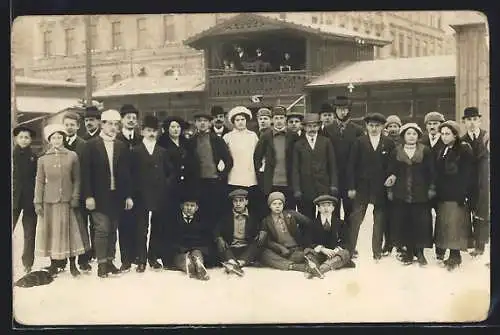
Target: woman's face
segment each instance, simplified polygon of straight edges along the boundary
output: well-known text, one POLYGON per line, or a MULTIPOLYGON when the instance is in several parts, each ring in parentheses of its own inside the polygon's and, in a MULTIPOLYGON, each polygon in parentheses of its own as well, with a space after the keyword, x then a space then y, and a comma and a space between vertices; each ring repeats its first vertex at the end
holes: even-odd
POLYGON ((451 129, 445 126, 446 127, 442 127, 440 133, 441 131, 441 138, 445 145, 449 145, 453 143, 456 139, 456 137, 453 133, 451 129))
POLYGON ((179 123, 175 121, 172 121, 169 126, 168 130, 170 138, 171 137, 176 138, 180 137, 181 131, 181 127, 179 123))
POLYGON ((50 143, 52 147, 57 148, 61 148, 63 145, 64 141, 64 137, 61 133, 57 132, 53 134, 52 134, 49 139, 49 143, 50 143))
POLYGON ((234 118, 234 127, 238 130, 242 130, 246 129, 246 120, 247 120, 245 116, 241 115, 236 115, 234 118))
POLYGON ((404 140, 406 144, 413 144, 417 143, 418 139, 418 134, 416 130, 411 128, 410 128, 405 132, 404 136, 404 140))

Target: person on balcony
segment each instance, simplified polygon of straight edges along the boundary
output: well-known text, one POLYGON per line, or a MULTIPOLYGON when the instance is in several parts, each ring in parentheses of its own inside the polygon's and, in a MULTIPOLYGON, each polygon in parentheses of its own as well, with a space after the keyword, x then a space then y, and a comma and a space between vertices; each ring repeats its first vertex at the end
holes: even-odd
POLYGON ((280 68, 280 72, 292 71, 292 66, 290 53, 286 52, 285 52, 283 56, 283 60, 281 61, 280 68))
POLYGON ((236 70, 240 71, 245 70, 245 66, 247 62, 248 63, 250 59, 248 55, 245 51, 241 46, 237 45, 235 48, 236 54, 236 56, 234 60, 235 64, 236 70))
POLYGON ((260 108, 257 113, 258 130, 256 132, 259 138, 266 130, 271 128, 272 124, 272 113, 270 109, 266 108, 260 108))
POLYGON ((211 129, 217 136, 222 137, 230 131, 230 129, 229 128, 225 126, 226 116, 226 114, 222 106, 213 106, 211 109, 211 115, 213 116, 212 123, 212 127, 211 129))
POLYGON ((265 72, 269 71, 270 64, 266 57, 261 48, 257 48, 256 51, 256 55, 254 60, 256 72, 265 72))
POLYGON ((277 191, 282 192, 285 196, 286 200, 285 205, 287 209, 295 210, 296 204, 293 194, 292 181, 293 147, 298 138, 297 134, 287 130, 286 123, 286 109, 282 106, 277 106, 272 109, 273 117, 273 128, 263 133, 260 137, 254 152, 254 165, 257 172, 257 178, 260 187, 266 197, 272 192, 277 191))
POLYGON ((289 130, 297 134, 301 138, 305 136, 305 133, 302 128, 302 121, 304 116, 302 112, 296 111, 294 107, 293 106, 291 110, 287 112, 287 126, 289 130))
POLYGON ((295 197, 300 212, 313 221, 316 216, 316 207, 313 202, 319 195, 329 194, 333 196, 338 196, 338 186, 336 160, 333 146, 327 137, 318 135, 318 130, 320 122, 317 114, 309 113, 305 115, 303 122, 306 134, 305 137, 301 138, 295 143, 293 153, 292 178, 292 183, 295 197))
POLYGON ((332 124, 334 121, 335 116, 335 112, 331 104, 326 102, 322 104, 318 113, 320 118, 321 124, 318 133, 323 136, 327 136, 326 127, 332 124))

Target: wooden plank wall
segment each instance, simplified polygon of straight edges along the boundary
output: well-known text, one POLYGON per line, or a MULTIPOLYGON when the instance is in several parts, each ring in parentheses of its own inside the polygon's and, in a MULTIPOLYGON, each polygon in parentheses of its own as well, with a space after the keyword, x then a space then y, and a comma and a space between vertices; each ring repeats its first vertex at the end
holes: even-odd
POLYGON ((471 106, 477 106, 483 116, 483 127, 488 130, 489 126, 490 113, 489 106, 489 53, 485 38, 486 34, 486 24, 470 24, 468 25, 456 26, 457 54, 456 100, 456 116, 457 120, 461 120, 464 108, 471 106))

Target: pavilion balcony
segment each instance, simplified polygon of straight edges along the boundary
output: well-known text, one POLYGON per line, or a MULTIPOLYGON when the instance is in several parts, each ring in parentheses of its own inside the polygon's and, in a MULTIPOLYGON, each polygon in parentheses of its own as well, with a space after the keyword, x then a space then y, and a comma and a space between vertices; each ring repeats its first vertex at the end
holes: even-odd
POLYGON ((298 95, 302 94, 305 85, 309 79, 305 71, 288 71, 284 72, 260 72, 230 73, 209 75, 208 80, 208 89, 210 97, 221 97, 263 95, 285 96, 290 95, 298 95))

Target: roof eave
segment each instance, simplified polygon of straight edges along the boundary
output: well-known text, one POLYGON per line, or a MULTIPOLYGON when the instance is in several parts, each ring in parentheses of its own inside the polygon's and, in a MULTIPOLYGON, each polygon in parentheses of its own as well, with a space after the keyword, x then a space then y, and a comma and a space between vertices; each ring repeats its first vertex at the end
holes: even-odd
POLYGON ((92 96, 92 98, 98 98, 102 99, 111 98, 127 97, 131 96, 152 95, 170 94, 191 93, 201 93, 204 91, 202 90, 183 90, 185 91, 165 92, 134 92, 132 93, 128 92, 122 93, 118 93, 114 94, 114 93, 104 95, 102 94, 97 94, 92 96))
MULTIPOLYGON (((386 83, 393 83, 424 82, 431 81, 439 79, 452 79, 456 77, 456 75, 451 76, 444 76, 424 78, 399 79, 397 80, 383 80, 377 81, 361 82, 355 83, 357 82, 352 82, 352 84, 361 86, 366 85, 370 85, 386 83)), ((351 82, 347 82, 343 83, 325 84, 317 85, 309 84, 304 86, 308 89, 327 88, 341 86, 349 85, 351 82)))

